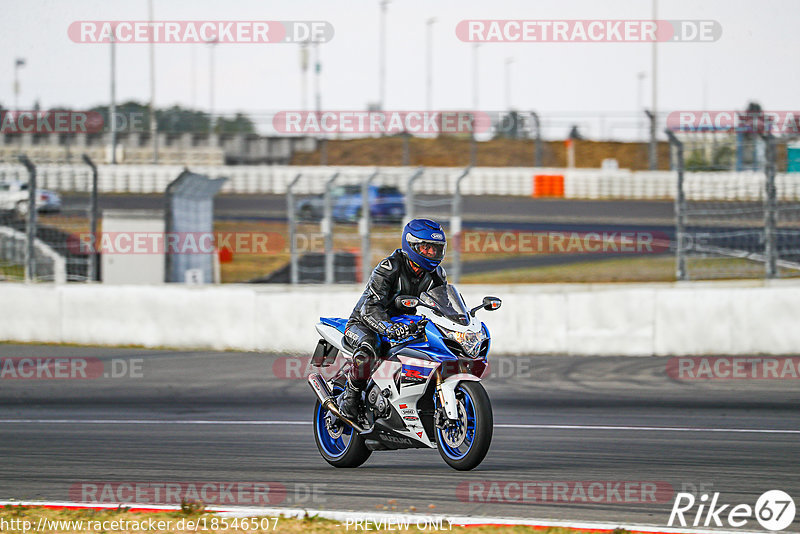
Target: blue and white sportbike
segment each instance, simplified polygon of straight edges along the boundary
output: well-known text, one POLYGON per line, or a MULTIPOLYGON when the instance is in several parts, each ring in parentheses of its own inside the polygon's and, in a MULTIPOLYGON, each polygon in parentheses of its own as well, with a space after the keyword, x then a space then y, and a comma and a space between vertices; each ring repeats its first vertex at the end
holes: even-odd
POLYGON ((314 435, 320 453, 327 462, 336 467, 356 467, 364 463, 374 450, 392 450, 414 448, 437 448, 444 461, 457 470, 471 470, 480 464, 490 447, 493 430, 493 418, 490 400, 480 381, 487 370, 487 357, 490 347, 490 335, 486 326, 474 316, 479 309, 496 310, 502 303, 498 297, 485 297, 481 305, 471 309, 466 306, 461 295, 453 285, 443 285, 424 293, 420 297, 400 296, 395 299, 396 308, 410 312, 391 319, 410 325, 411 336, 397 342, 382 337, 384 349, 373 369, 372 377, 364 390, 358 420, 348 420, 338 411, 336 398, 344 389, 354 349, 343 335, 347 319, 322 317, 316 328, 321 337, 312 359, 312 366, 328 367, 340 357, 344 359, 340 369, 327 381, 320 373, 310 373, 308 380, 318 399, 314 412, 314 435))

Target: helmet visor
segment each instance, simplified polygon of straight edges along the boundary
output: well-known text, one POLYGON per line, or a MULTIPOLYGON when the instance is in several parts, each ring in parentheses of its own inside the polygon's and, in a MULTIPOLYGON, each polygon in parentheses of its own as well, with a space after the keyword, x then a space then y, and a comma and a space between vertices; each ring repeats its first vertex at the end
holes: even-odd
POLYGON ((407 235, 407 239, 413 250, 425 258, 434 261, 441 261, 444 257, 446 246, 446 244, 442 242, 419 239, 414 236, 409 234, 407 235))

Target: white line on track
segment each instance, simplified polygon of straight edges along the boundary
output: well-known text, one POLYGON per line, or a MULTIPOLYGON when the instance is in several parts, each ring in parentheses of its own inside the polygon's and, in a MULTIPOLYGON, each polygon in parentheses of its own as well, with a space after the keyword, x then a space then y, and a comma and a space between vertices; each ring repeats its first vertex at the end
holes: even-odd
MULTIPOLYGON (((0 424, 78 424, 99 425, 104 424, 111 425, 115 424, 124 425, 252 425, 256 426, 267 425, 311 425, 310 421, 252 420, 205 420, 131 419, 0 419, 0 424)), ((712 432, 735 433, 772 434, 800 434, 800 430, 784 429, 713 428, 695 427, 663 427, 641 426, 607 425, 569 425, 547 424, 495 424, 494 428, 563 430, 594 430, 627 431, 676 432, 712 432)))
POLYGON ((276 421, 254 420, 170 420, 166 419, 162 420, 158 419, 147 420, 137 419, 0 419, 0 424, 26 423, 33 424, 104 424, 157 425, 274 425, 310 425, 311 421, 276 421))

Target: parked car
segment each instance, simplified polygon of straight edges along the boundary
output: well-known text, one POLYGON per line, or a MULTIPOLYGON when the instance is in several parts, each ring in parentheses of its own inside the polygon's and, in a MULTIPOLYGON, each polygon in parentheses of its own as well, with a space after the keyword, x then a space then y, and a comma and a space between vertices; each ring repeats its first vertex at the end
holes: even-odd
MULTIPOLYGON (((7 213, 11 212, 21 218, 27 216, 29 200, 28 183, 19 181, 11 181, 7 182, 0 182, 0 211, 7 213)), ((61 198, 58 193, 50 190, 42 189, 38 189, 36 196, 36 207, 38 212, 59 212, 61 209, 61 198)))
MULTIPOLYGON (((395 186, 371 185, 368 192, 369 196, 370 214, 373 220, 392 222, 400 222, 405 215, 405 197, 395 186)), ((332 190, 332 215, 335 221, 356 221, 361 217, 362 203, 362 193, 360 185, 346 185, 337 187, 332 190)), ((318 195, 303 199, 297 202, 296 209, 300 219, 308 221, 318 220, 322 218, 324 213, 324 195, 318 195)))

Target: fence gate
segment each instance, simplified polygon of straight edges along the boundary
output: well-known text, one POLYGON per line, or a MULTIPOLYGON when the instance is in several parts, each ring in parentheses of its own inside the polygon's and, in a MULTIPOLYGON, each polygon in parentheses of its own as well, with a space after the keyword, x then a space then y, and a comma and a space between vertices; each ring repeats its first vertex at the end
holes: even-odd
POLYGON ((675 203, 676 229, 676 271, 678 279, 763 278, 800 276, 800 173, 777 173, 776 139, 769 135, 707 131, 676 134, 668 129, 673 167, 678 175, 675 203))
POLYGON ((97 183, 91 160, 85 158, 88 166, 59 166, 56 174, 39 172, 43 165, 33 162, 24 155, 20 155, 15 163, 10 161, 0 167, 0 259, 0 278, 15 280, 60 282, 96 280, 98 274, 91 250, 92 236, 97 233, 97 183), (64 179, 71 183, 70 193, 55 191, 64 179))

